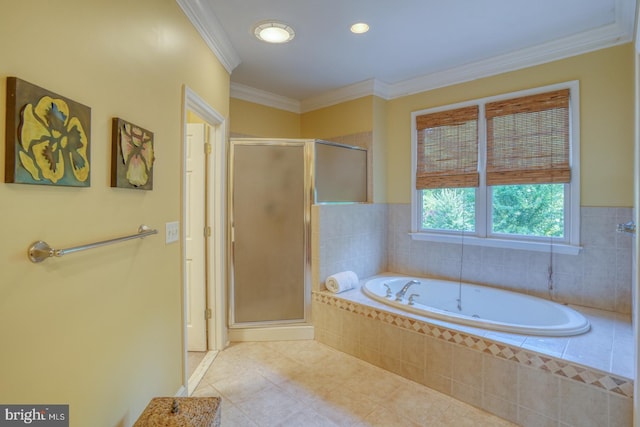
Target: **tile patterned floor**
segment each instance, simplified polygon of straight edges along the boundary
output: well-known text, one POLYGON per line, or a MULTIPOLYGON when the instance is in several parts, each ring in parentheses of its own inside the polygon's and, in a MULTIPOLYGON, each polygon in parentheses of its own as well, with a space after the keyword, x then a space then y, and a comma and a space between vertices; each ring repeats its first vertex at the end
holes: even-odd
POLYGON ((222 427, 284 426, 289 427, 375 426, 394 427, 428 426, 441 427, 507 427, 513 424, 433 390, 398 376, 314 341, 238 342, 219 353, 192 396, 222 396, 222 427))

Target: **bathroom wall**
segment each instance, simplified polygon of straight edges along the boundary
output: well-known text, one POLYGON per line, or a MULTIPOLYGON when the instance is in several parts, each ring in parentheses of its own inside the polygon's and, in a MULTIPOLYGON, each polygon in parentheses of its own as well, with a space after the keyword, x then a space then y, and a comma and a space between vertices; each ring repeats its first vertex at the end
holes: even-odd
MULTIPOLYGON (((413 111, 563 82, 578 80, 580 84, 580 98, 581 206, 586 207, 633 207, 633 155, 634 63, 635 57, 633 45, 629 43, 494 76, 387 100, 374 96, 368 96, 299 114, 299 134, 292 137, 315 138, 329 138, 371 132, 373 152, 373 201, 377 203, 409 203, 411 199, 411 135, 410 116, 413 111)), ((236 134, 271 137, 272 132, 288 136, 296 133, 295 114, 232 98, 231 132, 236 134), (258 119, 261 114, 269 118, 265 123, 258 119)))
POLYGON ((602 208, 582 207, 581 212, 581 231, 582 251, 577 255, 551 254, 551 248, 546 252, 494 248, 433 242, 415 241, 409 237, 411 209, 409 204, 389 204, 388 270, 408 274, 458 280, 495 286, 562 302, 630 314, 632 305, 631 285, 632 265, 632 237, 627 234, 616 232, 616 224, 630 221, 633 217, 632 208, 602 208), (548 291, 548 268, 551 263, 553 270, 553 292, 548 291))
POLYGON ((370 202, 385 202, 386 156, 385 152, 386 142, 386 101, 376 96, 365 96, 360 98, 301 114, 301 125, 303 137, 324 139, 368 148, 368 193, 370 202))
MULTIPOLYGON (((553 255, 554 290, 550 295, 547 289, 547 271, 550 253, 465 246, 462 277, 469 281, 494 285, 561 301, 627 313, 631 313, 631 237, 615 232, 616 224, 632 220, 633 192, 633 70, 635 54, 632 44, 626 44, 495 76, 385 101, 377 96, 364 97, 301 114, 301 137, 323 138, 358 145, 366 139, 366 145, 370 150, 371 178, 370 200, 376 203, 389 203, 388 269, 400 272, 451 278, 460 277, 460 246, 440 243, 411 241, 408 235, 410 230, 411 162, 410 113, 416 110, 566 81, 578 80, 580 84, 581 218, 581 253, 577 255, 553 255), (521 274, 524 268, 528 273, 524 279, 521 274)), ((252 119, 248 116, 236 117, 231 124, 252 119)))
MULTIPOLYGON (((412 241, 409 236, 411 186, 410 115, 412 111, 566 81, 579 80, 581 101, 581 228, 583 251, 578 255, 553 255, 554 285, 553 299, 627 313, 631 312, 631 237, 615 232, 615 226, 632 218, 633 194, 633 65, 635 57, 631 44, 615 47, 474 81, 432 90, 387 101, 377 97, 364 97, 301 115, 301 137, 335 139, 370 134, 373 160, 373 205, 315 205, 312 210, 313 244, 313 291, 320 291, 327 276, 338 271, 353 270, 362 278, 384 271, 457 278, 460 273, 460 246, 412 241)), ((631 399, 551 375, 543 364, 537 365, 534 358, 521 363, 403 327, 403 320, 394 319, 376 323, 372 311, 357 312, 353 305, 338 306, 319 299, 316 294, 313 303, 313 317, 318 340, 344 351, 524 425, 556 425, 563 423, 621 426, 631 424, 631 399), (560 413, 561 404, 580 409, 574 413, 560 413), (549 394, 553 398, 541 401, 537 396, 549 394)), ((549 298, 546 276, 550 253, 507 250, 465 246, 462 267, 463 279, 490 284, 549 298)))
POLYGON ((634 58, 633 47, 630 43, 498 75, 428 91, 388 101, 387 126, 387 203, 411 203, 411 136, 410 115, 413 111, 568 81, 578 80, 580 84, 580 112, 581 206, 596 207, 633 207, 633 137, 634 84, 633 80, 634 58))
POLYGON ((258 104, 235 98, 231 98, 229 105, 230 116, 229 120, 230 132, 230 137, 250 137, 273 138, 301 138, 301 123, 300 114, 258 104))
POLYGON ((371 144, 372 148, 372 171, 373 175, 372 182, 373 202, 378 203, 383 203, 387 201, 387 186, 386 182, 388 178, 387 155, 388 146, 387 141, 388 127, 388 123, 386 119, 388 114, 387 101, 379 97, 374 97, 373 102, 373 118, 372 140, 371 144))
POLYGON ((348 135, 332 136, 323 138, 326 140, 351 146, 355 146, 367 149, 367 202, 373 202, 373 187, 374 189, 373 180, 373 161, 374 157, 373 142, 373 132, 369 131, 370 132, 362 132, 348 135))
MULTIPOLYGON (((164 223, 181 219, 182 85, 187 85, 225 118, 228 114, 229 76, 174 0, 103 1, 65 0, 54 1, 23 0, 2 2, 0 20, 0 136, 5 134, 6 76, 16 76, 91 107, 91 188, 78 188, 0 183, 0 342, 0 402, 4 404, 70 404, 70 426, 123 427, 131 425, 153 396, 176 394, 183 383, 181 265, 180 244, 164 244, 164 223), (111 142, 111 119, 118 116, 154 132, 156 157, 153 191, 110 188, 111 142), (40 238, 58 249, 134 233, 142 222, 160 230, 159 235, 50 259, 36 265, 27 260, 27 246, 40 238)), ((0 149, 0 164, 4 164, 5 149, 0 149)))
MULTIPOLYGON (((580 84, 581 242, 583 249, 579 255, 553 255, 555 290, 551 296, 558 301, 584 305, 626 313, 631 313, 631 238, 615 231, 616 224, 632 220, 633 192, 633 48, 631 43, 520 70, 392 100, 388 104, 387 193, 390 206, 389 268, 395 271, 451 278, 460 277, 460 245, 411 241, 407 234, 410 229, 411 159, 410 113, 416 110, 565 81, 578 80, 580 84)), ((549 298, 546 279, 549 253, 474 247, 467 245, 464 249, 462 277, 470 281, 495 285, 549 298)))
POLYGON ((372 276, 387 269, 387 222, 388 214, 387 206, 383 204, 327 204, 312 206, 312 289, 316 291, 323 289, 325 280, 329 275, 346 270, 354 271, 361 278, 372 276))
MULTIPOLYGON (((386 269, 397 272, 458 279, 461 272, 464 279, 476 283, 490 284, 560 301, 627 313, 631 313, 631 237, 615 232, 617 224, 632 220, 633 192, 633 128, 631 117, 633 108, 633 48, 628 44, 484 79, 387 101, 380 106, 375 96, 372 105, 373 117, 385 119, 385 125, 372 133, 372 142, 380 138, 380 132, 387 131, 385 146, 376 145, 372 154, 374 163, 381 157, 385 159, 385 192, 377 191, 379 168, 375 169, 373 193, 387 195, 389 215, 388 258, 386 269), (408 234, 410 230, 410 113, 414 110, 574 79, 580 80, 581 136, 581 244, 583 248, 579 255, 553 254, 554 289, 550 296, 547 287, 547 275, 550 253, 465 246, 462 270, 460 262, 461 246, 455 245, 411 240, 408 234)), ((305 113, 307 123, 326 123, 328 138, 339 134, 332 127, 340 121, 336 117, 348 115, 343 104, 313 114, 305 113)), ((351 106, 369 109, 369 105, 360 103, 351 106)))
POLYGON ((348 101, 328 107, 322 108, 301 114, 301 127, 302 137, 307 138, 316 138, 325 139, 332 136, 354 134, 373 130, 374 120, 374 96, 365 96, 360 98, 348 101))
POLYGON ((314 254, 313 265, 316 269, 314 290, 322 289, 324 281, 330 274, 345 270, 355 270, 361 278, 387 271, 420 276, 444 278, 494 286, 561 302, 629 314, 632 306, 632 236, 615 231, 616 224, 629 221, 632 217, 632 208, 581 208, 583 250, 577 255, 553 254, 546 252, 501 249, 466 245, 463 250, 460 245, 412 240, 409 235, 410 225, 410 206, 403 204, 374 204, 370 205, 322 205, 314 207, 313 216, 318 219, 314 235, 320 244, 314 254), (552 255, 553 291, 548 291, 548 268, 552 255))
MULTIPOLYGON (((431 248, 419 246, 426 242, 412 242, 407 235, 409 214, 409 205, 391 204, 315 205, 312 212, 313 290, 312 314, 317 340, 380 367, 525 426, 566 425, 631 426, 633 381, 521 349, 418 321, 361 303, 357 296, 344 299, 339 295, 320 293, 327 276, 338 271, 353 270, 362 278, 385 271, 403 272, 409 274, 429 274, 428 267, 440 271, 460 271, 460 247, 454 245, 431 248), (384 238, 382 230, 388 230, 388 238, 384 238)), ((565 275, 586 281, 592 273, 595 281, 607 282, 596 270, 603 267, 609 276, 614 269, 595 258, 622 251, 623 264, 631 263, 626 247, 630 245, 628 236, 614 233, 611 241, 610 221, 619 221, 631 213, 627 208, 596 209, 584 207, 581 218, 596 232, 585 234, 594 258, 574 256, 573 264, 559 267, 557 285, 564 293, 565 275)), ((466 251, 463 266, 469 264, 470 274, 479 274, 491 282, 517 274, 521 277, 536 276, 535 265, 545 270, 549 254, 520 252, 466 251), (482 265, 485 258, 490 265, 482 265)), ((526 282, 536 291, 537 281, 526 282)), ((615 287, 602 286, 608 292, 615 292, 615 287)), ((616 266, 627 271, 630 276, 628 265, 616 266)))
POLYGON ((366 96, 333 106, 298 114, 234 98, 230 99, 230 137, 298 138, 321 139, 367 148, 368 152, 368 201, 383 202, 385 197, 386 162, 385 158, 386 112, 386 101, 376 96, 366 96))

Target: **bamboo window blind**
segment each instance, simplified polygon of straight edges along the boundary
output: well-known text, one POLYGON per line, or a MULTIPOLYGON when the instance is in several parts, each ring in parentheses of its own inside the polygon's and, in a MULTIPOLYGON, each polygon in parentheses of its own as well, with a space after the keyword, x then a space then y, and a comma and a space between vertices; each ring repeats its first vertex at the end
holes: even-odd
POLYGON ((569 134, 569 90, 565 89, 541 94, 489 103, 485 107, 487 126, 487 185, 504 185, 548 183, 567 183, 571 181, 569 134))
POLYGON ((478 106, 472 106, 457 109, 416 116, 416 126, 418 138, 417 147, 416 189, 420 190, 425 189, 451 187, 475 187, 479 186, 478 161, 478 106))

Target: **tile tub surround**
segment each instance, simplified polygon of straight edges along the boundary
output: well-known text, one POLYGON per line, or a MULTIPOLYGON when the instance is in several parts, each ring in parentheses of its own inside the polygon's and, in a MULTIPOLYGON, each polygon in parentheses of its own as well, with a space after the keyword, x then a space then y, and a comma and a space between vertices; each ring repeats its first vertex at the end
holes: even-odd
POLYGON ((543 354, 518 345, 496 341, 475 333, 482 330, 464 327, 405 314, 367 299, 358 289, 336 295, 325 292, 313 292, 313 314, 317 340, 375 365, 432 388, 506 419, 527 426, 549 425, 614 427, 631 425, 633 383, 630 379, 543 354))
MULTIPOLYGON (((353 270, 361 277, 368 277, 384 271, 392 271, 408 275, 458 280, 461 266, 461 245, 411 240, 410 235, 410 204, 328 204, 312 206, 312 266, 313 290, 321 291, 326 277, 339 271, 353 270)), ((553 254, 554 288, 552 296, 555 301, 627 314, 631 314, 632 294, 632 236, 616 231, 616 225, 630 220, 633 216, 632 208, 581 207, 581 236, 583 248, 579 255, 553 254)), ((462 265, 462 280, 471 283, 489 285, 549 299, 547 280, 550 253, 464 245, 462 265)))
MULTIPOLYGON (((519 343, 520 337, 489 333, 478 342, 498 344, 508 349, 522 347, 517 354, 525 358, 512 360, 505 354, 496 356, 483 350, 425 333, 419 323, 408 322, 419 330, 407 329, 398 316, 376 319, 328 304, 334 296, 322 291, 325 278, 338 271, 353 270, 362 278, 388 271, 411 275, 458 279, 460 268, 460 246, 410 240, 410 204, 365 204, 360 205, 319 205, 312 208, 312 241, 313 319, 319 341, 364 360, 422 383, 526 426, 553 425, 582 425, 574 420, 580 413, 589 419, 582 426, 614 427, 630 425, 632 416, 631 381, 624 377, 635 360, 628 351, 620 359, 616 346, 633 347, 634 337, 629 328, 617 329, 604 319, 603 327, 593 328, 601 339, 596 346, 576 340, 562 344, 561 340, 534 340, 519 343), (451 363, 452 354, 465 360, 471 357, 482 362, 469 377, 474 379, 474 384, 467 384, 465 375, 453 374, 454 367, 451 363), (588 362, 605 359, 611 353, 611 366, 585 370, 580 357, 591 352, 588 362), (527 387, 529 380, 550 399, 549 407, 539 405, 527 387), (424 342, 425 351, 416 353, 408 351, 416 338, 424 342), (574 364, 560 359, 575 354, 574 364), (403 353, 419 360, 404 360, 400 358, 403 353), (384 334, 386 346, 381 350, 380 337, 384 334), (511 381, 497 380, 501 372, 511 381), (625 375, 607 375, 608 369, 625 375), (317 300, 321 295, 330 299, 324 302, 317 300), (601 414, 606 414, 606 420, 599 424, 601 414), (480 365, 485 375, 476 375, 480 365), (573 402, 577 395, 585 400, 573 402), (398 343, 398 336, 407 341, 398 343), (488 375, 492 368, 496 375, 488 375), (599 415, 589 415, 595 410, 599 415)), ((627 222, 632 216, 632 208, 582 207, 581 226, 583 249, 580 255, 554 255, 555 300, 625 314, 631 313, 632 237, 615 231, 616 224, 627 222)), ((549 255, 542 252, 501 250, 494 248, 472 247, 467 245, 464 250, 463 279, 473 283, 483 283, 548 298, 545 277, 549 255)), ((458 330, 452 337, 478 336, 458 330)), ((456 329, 444 328, 450 333, 456 329)))
MULTIPOLYGON (((616 231, 616 225, 633 219, 633 208, 581 207, 581 243, 583 248, 578 255, 553 254, 554 284, 553 300, 559 302, 624 313, 631 313, 632 295, 632 236, 616 231)), ((550 252, 515 250, 465 245, 462 262, 462 281, 494 286, 549 299, 547 280, 550 252)), ((409 236, 411 211, 410 204, 388 204, 388 263, 386 271, 393 271, 412 275, 459 280, 461 267, 461 246, 456 244, 415 241, 409 236)))
POLYGON ((369 277, 387 269, 387 230, 388 210, 386 204, 327 204, 312 206, 312 289, 316 291, 324 289, 324 281, 328 276, 337 272, 348 270, 354 271, 360 277, 369 277))

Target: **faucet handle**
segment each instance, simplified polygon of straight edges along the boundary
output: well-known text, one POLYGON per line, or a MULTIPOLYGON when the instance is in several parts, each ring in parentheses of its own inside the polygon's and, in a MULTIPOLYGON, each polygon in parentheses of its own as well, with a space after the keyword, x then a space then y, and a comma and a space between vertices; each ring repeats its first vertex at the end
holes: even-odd
POLYGON ((392 292, 390 286, 388 284, 384 283, 383 284, 386 289, 386 297, 389 298, 392 296, 392 292))
POLYGON ((414 305, 414 298, 421 296, 418 294, 411 294, 408 299, 408 305, 414 305))

